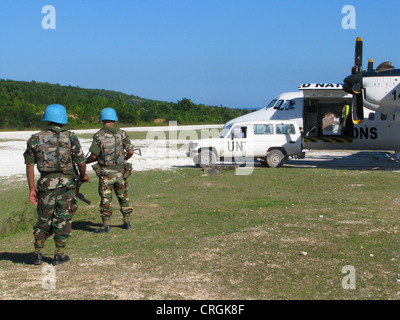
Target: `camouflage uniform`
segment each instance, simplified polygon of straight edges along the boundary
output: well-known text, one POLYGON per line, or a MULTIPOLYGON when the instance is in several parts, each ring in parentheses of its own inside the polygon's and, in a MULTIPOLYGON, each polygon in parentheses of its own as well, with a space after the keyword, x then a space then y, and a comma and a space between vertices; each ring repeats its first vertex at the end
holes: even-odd
POLYGON ((112 191, 114 190, 118 200, 121 212, 124 218, 125 223, 133 210, 131 206, 128 194, 128 182, 124 177, 125 155, 125 151, 133 150, 134 146, 131 143, 126 131, 110 126, 105 126, 94 135, 92 144, 89 150, 93 155, 97 156, 97 161, 100 166, 99 179, 99 187, 98 191, 101 198, 99 209, 103 222, 107 223, 112 215, 112 191))
POLYGON ((77 173, 74 168, 73 162, 79 164, 85 161, 85 158, 80 143, 76 135, 66 130, 54 125, 49 125, 46 129, 31 136, 27 143, 27 148, 24 154, 25 164, 36 164, 41 176, 36 185, 38 200, 38 204, 37 208, 38 218, 37 222, 34 227, 35 248, 40 248, 44 246, 45 240, 54 234, 54 238, 56 246, 61 248, 65 247, 66 241, 71 234, 71 228, 72 218, 78 207, 75 200, 76 190, 73 178, 77 173))

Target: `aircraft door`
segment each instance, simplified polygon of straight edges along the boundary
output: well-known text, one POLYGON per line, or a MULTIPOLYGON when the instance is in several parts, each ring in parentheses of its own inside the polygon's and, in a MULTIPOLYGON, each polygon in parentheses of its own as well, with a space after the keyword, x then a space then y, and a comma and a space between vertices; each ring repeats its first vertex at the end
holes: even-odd
POLYGON ((314 137, 318 136, 318 102, 316 101, 311 102, 310 99, 305 99, 304 104, 304 130, 305 136, 314 137))

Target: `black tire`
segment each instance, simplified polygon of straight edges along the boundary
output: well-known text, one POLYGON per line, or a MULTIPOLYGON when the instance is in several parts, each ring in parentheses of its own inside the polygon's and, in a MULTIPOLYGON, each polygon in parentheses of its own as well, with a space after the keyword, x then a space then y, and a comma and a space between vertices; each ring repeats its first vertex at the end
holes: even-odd
POLYGON ((200 167, 199 160, 198 154, 197 156, 196 154, 193 158, 193 160, 194 164, 198 167, 200 167))
POLYGON ((262 167, 269 167, 269 166, 266 160, 266 157, 262 159, 260 159, 260 164, 261 162, 262 167))
POLYGON ((266 157, 266 161, 269 167, 273 168, 280 167, 284 164, 285 160, 285 155, 279 150, 273 150, 269 152, 266 157))
POLYGON ((210 166, 215 165, 216 161, 216 157, 215 153, 208 149, 203 149, 205 150, 201 150, 201 151, 198 158, 198 162, 201 167, 210 166))

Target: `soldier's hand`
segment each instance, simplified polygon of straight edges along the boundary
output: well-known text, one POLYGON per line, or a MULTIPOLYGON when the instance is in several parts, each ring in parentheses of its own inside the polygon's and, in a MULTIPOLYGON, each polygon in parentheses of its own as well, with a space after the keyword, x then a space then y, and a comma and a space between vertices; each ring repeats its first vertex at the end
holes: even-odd
POLYGON ((87 173, 85 173, 84 177, 80 179, 84 182, 88 182, 89 181, 89 177, 87 173))
POLYGON ((36 207, 38 200, 37 195, 35 190, 31 190, 29 194, 29 199, 36 207))
POLYGON ((129 160, 133 155, 134 154, 134 150, 131 150, 126 153, 125 160, 129 160))

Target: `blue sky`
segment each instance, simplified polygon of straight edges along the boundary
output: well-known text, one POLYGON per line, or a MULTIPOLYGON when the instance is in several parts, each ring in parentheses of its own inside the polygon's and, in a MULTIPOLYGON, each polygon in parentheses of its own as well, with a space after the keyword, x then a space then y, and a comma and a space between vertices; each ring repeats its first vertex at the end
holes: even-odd
POLYGON ((258 109, 266 105, 275 95, 289 91, 297 91, 297 84, 309 82, 341 82, 349 74, 354 61, 354 46, 357 35, 364 39, 363 63, 366 67, 369 58, 373 58, 375 66, 384 61, 391 60, 396 67, 400 67, 400 48, 398 20, 400 0, 369 1, 331 0, 100 0, 1 0, 0 5, 0 78, 27 81, 31 80, 90 88, 110 89, 151 99, 175 102, 183 98, 189 98, 194 102, 209 105, 258 109), (42 29, 42 8, 46 5, 52 5, 56 11, 56 30, 42 29), (356 30, 342 28, 342 8, 346 5, 353 5, 356 10, 356 30))

